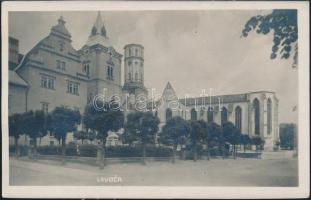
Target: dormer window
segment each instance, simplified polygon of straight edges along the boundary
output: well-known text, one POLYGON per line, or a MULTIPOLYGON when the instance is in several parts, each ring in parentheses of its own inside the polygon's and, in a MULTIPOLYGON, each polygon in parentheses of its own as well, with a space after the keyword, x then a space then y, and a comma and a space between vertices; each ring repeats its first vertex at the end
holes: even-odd
POLYGON ((60 40, 59 43, 59 50, 62 51, 64 50, 64 41, 60 40))
POLYGON ((88 76, 89 74, 89 64, 84 64, 84 70, 83 68, 84 74, 85 72, 88 76))

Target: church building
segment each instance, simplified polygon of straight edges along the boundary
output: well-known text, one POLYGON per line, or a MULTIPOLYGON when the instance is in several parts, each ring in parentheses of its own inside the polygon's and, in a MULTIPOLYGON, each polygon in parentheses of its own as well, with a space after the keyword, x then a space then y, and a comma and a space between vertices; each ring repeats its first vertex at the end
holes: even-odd
MULTIPOLYGON (((89 35, 81 49, 77 50, 72 46, 71 34, 67 29, 63 17, 59 18, 57 24, 51 28, 50 33, 36 44, 29 52, 22 56, 18 53, 18 40, 10 37, 9 42, 9 58, 10 62, 9 73, 9 115, 16 113, 21 113, 32 110, 42 110, 48 113, 58 106, 63 106, 78 110, 82 113, 88 102, 92 101, 99 95, 103 95, 109 99, 120 97, 120 104, 129 110, 133 110, 134 102, 138 99, 148 99, 148 92, 144 85, 144 47, 139 44, 125 44, 123 55, 115 50, 110 42, 107 31, 99 12, 92 28, 89 35), (123 60, 124 65, 123 84, 121 70, 123 60)), ((178 99, 176 94, 171 84, 167 83, 161 99, 154 101, 149 101, 146 109, 154 112, 161 121, 160 126, 163 126, 168 119, 174 116, 180 116, 186 119, 202 119, 209 122, 214 121, 220 124, 226 121, 231 121, 240 129, 243 134, 258 135, 265 139, 265 149, 272 149, 278 138, 278 100, 274 92, 263 91, 232 95, 178 99)), ((42 140, 42 145, 48 145, 56 143, 56 139, 49 135, 42 140)), ((21 137, 19 142, 27 144, 27 137, 21 137)), ((67 141, 74 141, 72 134, 68 134, 67 141)))

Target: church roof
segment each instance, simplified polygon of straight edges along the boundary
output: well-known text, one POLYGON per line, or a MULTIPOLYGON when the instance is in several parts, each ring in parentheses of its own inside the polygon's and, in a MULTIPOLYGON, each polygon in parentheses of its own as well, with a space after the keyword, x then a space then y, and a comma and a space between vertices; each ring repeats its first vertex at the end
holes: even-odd
POLYGON ((9 70, 9 83, 12 84, 23 86, 27 87, 28 85, 15 71, 11 70, 9 70))
POLYGON ((109 39, 107 36, 107 34, 105 26, 100 14, 100 12, 98 12, 98 14, 94 24, 92 27, 91 32, 88 39, 86 43, 86 45, 91 46, 96 44, 100 44, 107 47, 110 46, 111 46, 109 39))
POLYGON ((210 102, 213 104, 217 104, 220 100, 220 103, 230 103, 239 102, 243 102, 247 101, 247 94, 233 94, 231 95, 223 95, 215 96, 199 97, 183 99, 179 99, 179 102, 186 106, 206 104, 210 102))
POLYGON ((152 109, 156 108, 160 106, 163 100, 165 101, 169 101, 178 100, 183 106, 205 105, 209 103, 214 104, 218 104, 220 98, 220 103, 228 103, 243 102, 247 102, 248 100, 248 94, 250 93, 236 94, 227 95, 211 96, 201 97, 185 98, 179 99, 176 94, 170 82, 168 82, 164 90, 161 98, 155 101, 150 100, 147 104, 147 109, 152 109))
POLYGON ((175 91, 170 83, 171 82, 168 82, 163 92, 162 97, 164 100, 168 101, 172 100, 176 100, 177 99, 177 95, 176 95, 175 91))

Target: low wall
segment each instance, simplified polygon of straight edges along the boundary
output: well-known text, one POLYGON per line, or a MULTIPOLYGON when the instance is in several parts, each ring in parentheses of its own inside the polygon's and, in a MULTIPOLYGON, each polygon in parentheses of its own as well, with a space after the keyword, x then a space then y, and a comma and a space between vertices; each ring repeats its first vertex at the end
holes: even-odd
MULTIPOLYGON (((142 162, 143 157, 126 157, 122 158, 105 158, 105 160, 106 164, 121 163, 131 163, 135 162, 137 163, 142 162)), ((95 157, 88 157, 70 156, 66 156, 66 161, 93 165, 97 165, 97 158, 95 157)), ((53 155, 37 155, 37 159, 61 161, 61 156, 53 155)), ((146 157, 145 160, 148 161, 169 161, 173 158, 169 157, 146 157)))

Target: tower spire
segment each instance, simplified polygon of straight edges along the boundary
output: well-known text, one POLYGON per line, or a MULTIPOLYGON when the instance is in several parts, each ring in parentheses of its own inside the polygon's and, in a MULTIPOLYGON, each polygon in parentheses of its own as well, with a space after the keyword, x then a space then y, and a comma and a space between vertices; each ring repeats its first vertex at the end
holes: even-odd
POLYGON ((91 32, 86 43, 86 45, 91 46, 96 44, 100 44, 107 47, 111 46, 109 39, 107 35, 105 26, 103 21, 101 15, 100 11, 98 11, 96 19, 92 27, 91 32))
POLYGON ((106 31, 101 15, 100 11, 99 10, 94 24, 95 25, 93 25, 90 37, 92 36, 99 35, 106 37, 107 37, 106 32, 106 31))

